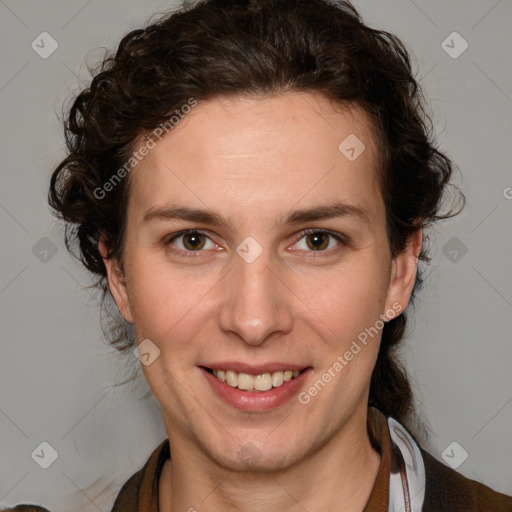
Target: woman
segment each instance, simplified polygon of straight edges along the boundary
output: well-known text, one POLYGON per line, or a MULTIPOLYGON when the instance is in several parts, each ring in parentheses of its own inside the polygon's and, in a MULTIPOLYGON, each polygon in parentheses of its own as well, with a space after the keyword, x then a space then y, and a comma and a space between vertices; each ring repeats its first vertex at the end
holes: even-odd
MULTIPOLYGON (((148 385, 161 406, 168 438, 156 449, 144 467, 125 483, 114 504, 113 511, 327 510, 368 511, 512 510, 512 499, 449 469, 424 451, 406 427, 411 426, 412 396, 410 384, 393 351, 403 336, 410 297, 421 282, 416 265, 427 257, 423 242, 425 230, 436 220, 455 214, 441 211, 441 199, 451 177, 451 161, 434 146, 405 48, 395 36, 365 26, 349 2, 329 3, 323 0, 230 2, 210 0, 195 4, 127 36, 72 107, 67 124, 68 155, 53 173, 49 201, 56 214, 68 223, 67 244, 78 241, 82 261, 116 303, 127 325, 132 326, 137 350, 148 385)), ((123 348, 123 332, 112 333, 114 343, 123 348)))

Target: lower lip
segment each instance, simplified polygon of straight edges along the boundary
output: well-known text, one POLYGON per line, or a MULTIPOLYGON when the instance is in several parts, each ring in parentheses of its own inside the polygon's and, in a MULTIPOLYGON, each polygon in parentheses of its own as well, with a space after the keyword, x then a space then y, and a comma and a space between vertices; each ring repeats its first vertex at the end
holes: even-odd
POLYGON ((283 404, 297 394, 306 379, 312 368, 308 368, 303 371, 296 377, 284 383, 280 386, 266 391, 261 391, 249 392, 234 388, 223 382, 203 368, 201 368, 207 380, 217 395, 230 405, 238 409, 248 411, 264 411, 272 409, 283 404))

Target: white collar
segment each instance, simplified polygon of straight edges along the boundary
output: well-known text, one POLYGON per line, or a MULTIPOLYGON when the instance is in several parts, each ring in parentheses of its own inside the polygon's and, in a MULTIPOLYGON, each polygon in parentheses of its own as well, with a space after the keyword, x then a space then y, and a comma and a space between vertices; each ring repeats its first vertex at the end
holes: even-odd
POLYGON ((389 501, 388 512, 421 512, 423 505, 425 493, 425 468, 422 456, 419 447, 415 441, 405 428, 391 417, 387 419, 393 448, 395 452, 399 452, 401 456, 402 471, 390 473, 389 501))

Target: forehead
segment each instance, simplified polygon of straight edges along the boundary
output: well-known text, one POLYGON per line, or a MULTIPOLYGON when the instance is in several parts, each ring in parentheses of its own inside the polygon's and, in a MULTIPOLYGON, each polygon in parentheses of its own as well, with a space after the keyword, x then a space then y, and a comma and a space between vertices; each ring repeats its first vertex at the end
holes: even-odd
POLYGON ((139 216, 149 208, 171 202, 181 201, 203 207, 222 208, 229 214, 245 210, 274 215, 300 201, 302 206, 337 200, 348 200, 371 207, 371 199, 380 196, 377 174, 379 165, 378 146, 368 116, 359 108, 342 108, 320 95, 308 93, 285 93, 271 96, 223 97, 201 102, 155 145, 132 172, 130 188, 130 208, 139 216))

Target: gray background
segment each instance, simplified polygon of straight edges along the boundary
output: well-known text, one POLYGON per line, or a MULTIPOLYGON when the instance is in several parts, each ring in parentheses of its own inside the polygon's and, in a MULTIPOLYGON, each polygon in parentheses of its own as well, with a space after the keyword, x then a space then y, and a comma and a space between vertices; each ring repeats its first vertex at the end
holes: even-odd
MULTIPOLYGON (((0 82, 2 188, 0 194, 0 216, 2 235, 0 289, 2 335, 0 424, 1 432, 0 505, 36 502, 55 512, 109 510, 121 485, 136 471, 166 434, 158 405, 149 394, 141 376, 135 383, 115 387, 138 363, 135 357, 121 358, 102 339, 94 293, 83 288, 91 282, 86 272, 69 256, 63 245, 62 228, 50 215, 45 198, 51 171, 64 155, 62 128, 58 119, 63 105, 89 78, 84 58, 93 65, 102 54, 100 47, 114 48, 124 33, 143 24, 151 14, 174 4, 157 1, 48 0, 44 2, 0 0, 2 67, 0 82), (58 452, 58 457, 48 469, 42 469, 30 455, 45 440, 58 452), (59 43, 56 51, 44 60, 30 45, 45 30, 59 43), (112 488, 98 498, 94 496, 110 481, 112 488)), ((510 0, 394 1, 362 0, 355 2, 368 24, 398 34, 414 54, 414 66, 430 100, 440 145, 461 168, 455 179, 469 198, 465 213, 441 225, 432 236, 432 261, 425 290, 419 295, 405 354, 419 404, 432 432, 427 446, 438 458, 453 441, 448 453, 452 461, 460 463, 466 450, 468 457, 457 470, 504 492, 512 493, 512 437, 511 316, 512 302, 511 242, 512 176, 510 168, 512 81, 510 62, 512 7, 510 0), (440 44, 455 30, 470 44, 459 58, 451 58, 440 44)), ((447 41, 454 51, 461 49, 462 40, 447 41)))

